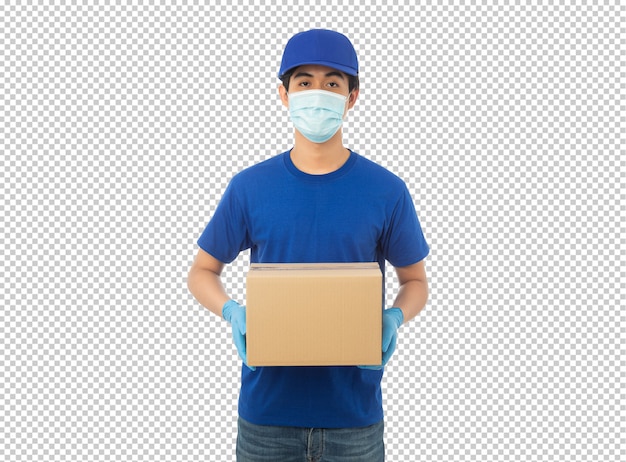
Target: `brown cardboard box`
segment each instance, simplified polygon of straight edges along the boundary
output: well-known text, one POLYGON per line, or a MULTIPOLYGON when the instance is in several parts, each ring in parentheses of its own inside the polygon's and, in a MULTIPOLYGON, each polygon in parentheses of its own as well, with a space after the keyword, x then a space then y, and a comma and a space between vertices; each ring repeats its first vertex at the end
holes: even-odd
POLYGON ((251 264, 247 277, 246 298, 247 338, 247 359, 250 366, 380 365, 382 361, 382 275, 378 263, 317 263, 313 264, 251 264))

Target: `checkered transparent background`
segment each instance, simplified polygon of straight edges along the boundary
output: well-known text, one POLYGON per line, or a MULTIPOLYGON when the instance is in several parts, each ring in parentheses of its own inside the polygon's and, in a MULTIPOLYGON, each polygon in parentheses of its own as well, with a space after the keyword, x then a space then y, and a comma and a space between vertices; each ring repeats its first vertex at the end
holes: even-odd
MULTIPOLYGON (((620 213, 623 116, 620 82, 622 9, 618 2, 500 2, 496 4, 395 1, 386 6, 295 1, 276 3, 221 1, 205 7, 195 3, 57 2, 4 2, 0 7, 0 190, 1 198, 0 459, 4 461, 234 461, 239 367, 227 324, 198 305, 186 289, 186 274, 197 248, 195 243, 233 173, 291 147, 291 128, 277 95, 277 70, 283 46, 292 33, 312 27, 335 28, 352 38, 361 62, 361 96, 344 129, 346 145, 404 177, 412 193, 432 252, 426 261, 432 295, 425 310, 401 331, 398 348, 384 379, 387 459, 391 461, 618 461, 623 454, 620 415, 623 405, 620 309, 623 280, 620 213)), ((225 286, 243 303, 246 253, 225 271, 225 286)), ((389 269, 389 301, 398 284, 389 269)))

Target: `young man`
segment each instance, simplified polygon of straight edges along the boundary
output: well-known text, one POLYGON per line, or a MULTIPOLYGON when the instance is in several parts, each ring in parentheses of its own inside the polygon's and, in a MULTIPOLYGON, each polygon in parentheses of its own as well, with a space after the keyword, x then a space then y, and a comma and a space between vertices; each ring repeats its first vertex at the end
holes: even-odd
POLYGON ((341 124, 347 113, 355 104, 359 93, 358 62, 354 47, 344 35, 328 30, 310 30, 294 35, 286 45, 281 62, 279 95, 295 127, 295 141, 292 149, 242 171, 231 180, 213 216, 198 241, 200 249, 189 273, 188 287, 200 303, 232 324, 234 343, 243 362, 236 458, 240 462, 254 461, 355 460, 373 462, 384 460, 382 395, 381 390, 382 367, 248 367, 246 363, 246 323, 245 308, 229 298, 220 281, 220 272, 244 250, 251 249, 251 262, 378 262, 384 275, 385 260, 395 267, 400 286, 393 307, 383 310, 383 366, 388 362, 395 348, 398 327, 416 316, 426 303, 428 289, 423 260, 429 252, 411 198, 403 181, 383 168, 343 146, 341 124))

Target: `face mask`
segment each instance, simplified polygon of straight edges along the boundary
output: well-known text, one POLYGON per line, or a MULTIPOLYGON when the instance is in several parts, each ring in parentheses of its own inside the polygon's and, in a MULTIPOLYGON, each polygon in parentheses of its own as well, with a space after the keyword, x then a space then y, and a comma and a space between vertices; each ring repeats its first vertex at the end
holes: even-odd
POLYGON ((347 97, 331 92, 323 90, 305 90, 289 94, 289 110, 290 118, 296 129, 309 140, 315 143, 322 143, 330 139, 338 130, 342 125, 347 97))

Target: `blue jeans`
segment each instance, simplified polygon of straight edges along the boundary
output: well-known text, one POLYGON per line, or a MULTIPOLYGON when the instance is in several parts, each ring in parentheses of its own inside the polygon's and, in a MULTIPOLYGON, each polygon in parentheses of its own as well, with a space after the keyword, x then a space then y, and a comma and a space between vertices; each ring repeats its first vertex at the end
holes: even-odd
POLYGON ((239 418, 238 423, 237 448, 237 462, 384 462, 384 444, 383 440, 384 424, 382 420, 378 423, 367 427, 331 429, 269 426, 256 425, 239 418))

